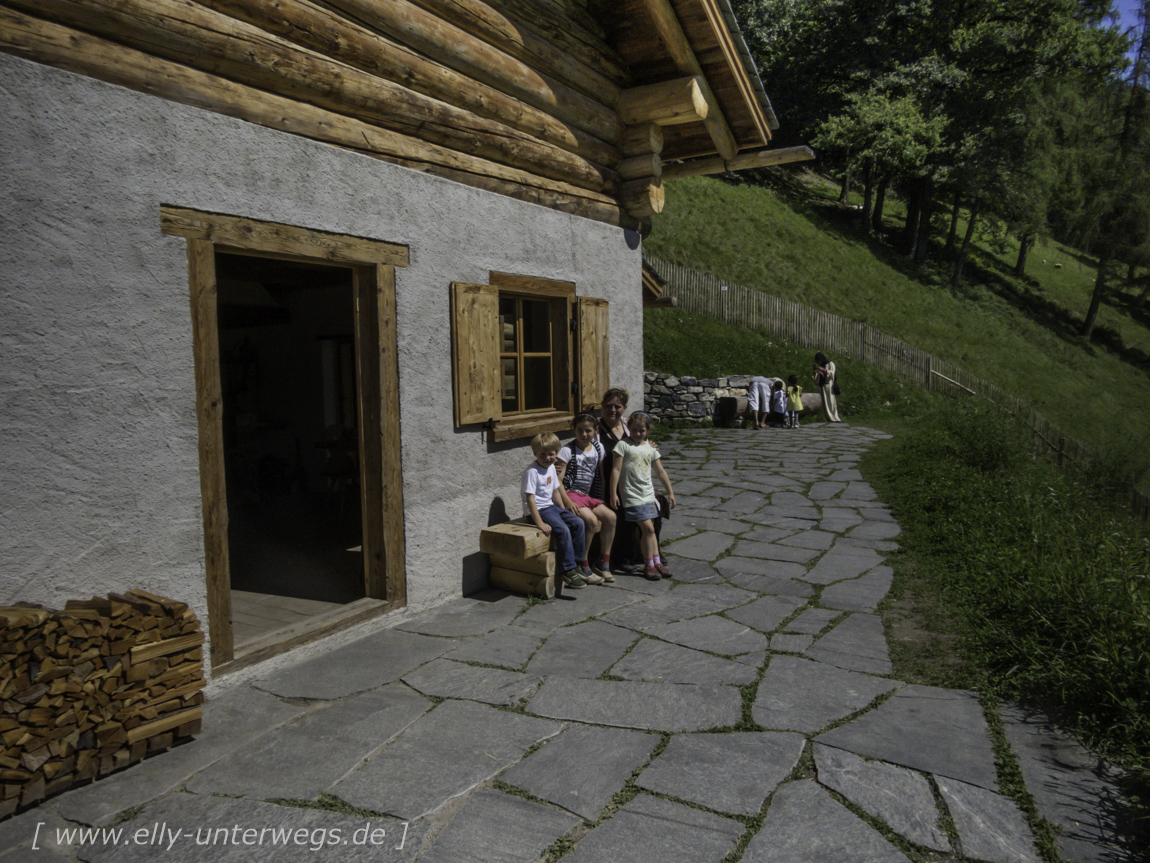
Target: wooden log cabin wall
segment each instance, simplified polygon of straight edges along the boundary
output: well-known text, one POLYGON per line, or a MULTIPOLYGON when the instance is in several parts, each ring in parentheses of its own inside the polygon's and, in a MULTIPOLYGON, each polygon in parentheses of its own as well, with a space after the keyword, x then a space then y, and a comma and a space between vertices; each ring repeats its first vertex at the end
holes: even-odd
POLYGON ((804 147, 780 156, 766 150, 775 118, 724 0, 315 0, 0 0, 0 51, 345 148, 487 190, 619 226, 638 227, 663 207, 662 174, 708 173, 757 164, 755 154, 770 153, 775 162, 812 157, 804 147))

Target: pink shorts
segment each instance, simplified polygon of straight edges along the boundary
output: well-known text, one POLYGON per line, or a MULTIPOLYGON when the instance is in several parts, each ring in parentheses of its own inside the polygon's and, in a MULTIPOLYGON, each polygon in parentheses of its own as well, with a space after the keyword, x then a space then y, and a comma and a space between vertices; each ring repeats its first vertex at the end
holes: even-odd
POLYGON ((589 509, 594 510, 597 506, 604 505, 604 501, 596 499, 575 491, 571 491, 567 493, 569 498, 580 508, 585 507, 589 509))

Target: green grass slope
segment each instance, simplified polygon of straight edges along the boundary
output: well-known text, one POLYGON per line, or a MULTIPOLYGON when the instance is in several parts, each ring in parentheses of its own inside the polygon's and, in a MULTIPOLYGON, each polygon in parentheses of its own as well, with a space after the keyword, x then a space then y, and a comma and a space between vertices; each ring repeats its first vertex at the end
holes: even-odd
MULTIPOLYGON (((1088 259, 1054 243, 1033 250, 1028 279, 1017 279, 1007 272, 1013 254, 1010 247, 979 248, 968 265, 962 289, 949 289, 949 268, 943 263, 923 275, 879 238, 863 239, 848 221, 848 212, 828 202, 828 189, 817 185, 786 193, 748 185, 734 186, 709 177, 668 181, 665 207, 645 245, 649 253, 814 307, 868 323, 951 362, 1026 399, 1051 420, 1095 451, 1137 453, 1147 448, 1150 380, 1147 370, 1121 358, 1118 349, 1086 342, 1074 333, 1089 300, 1093 272, 1088 259)), ((1106 305, 1099 323, 1119 334, 1127 347, 1150 346, 1150 329, 1123 305, 1106 305)), ((647 326, 658 333, 658 342, 698 340, 699 324, 685 320, 677 309, 648 311, 647 326)), ((648 340, 648 369, 703 375, 703 371, 679 366, 648 340)), ((724 368, 706 373, 744 373, 760 371, 760 367, 724 368)), ((810 361, 805 352, 792 372, 808 374, 810 361)), ((721 330, 712 338, 726 339, 721 330)))

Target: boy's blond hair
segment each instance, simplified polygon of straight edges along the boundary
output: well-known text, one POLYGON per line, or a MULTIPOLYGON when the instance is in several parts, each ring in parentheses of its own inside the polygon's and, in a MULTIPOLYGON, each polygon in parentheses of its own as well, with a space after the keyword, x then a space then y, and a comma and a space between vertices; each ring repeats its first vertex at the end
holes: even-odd
POLYGON ((560 448, 560 442, 558 437, 552 432, 542 432, 531 439, 531 447, 534 455, 538 456, 541 452, 558 452, 560 448))

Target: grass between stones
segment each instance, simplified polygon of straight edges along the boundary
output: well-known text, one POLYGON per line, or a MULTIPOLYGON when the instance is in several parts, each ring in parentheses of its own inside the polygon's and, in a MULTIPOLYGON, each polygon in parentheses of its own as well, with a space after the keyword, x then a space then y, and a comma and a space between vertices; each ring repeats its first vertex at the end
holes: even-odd
POLYGON ((1000 703, 993 694, 983 696, 982 700, 985 716, 988 723, 995 759, 996 772, 1002 794, 1012 799, 1020 808, 1032 832, 1038 852, 1046 863, 1060 863, 1061 859, 1056 848, 1057 827, 1042 817, 1038 811, 1034 798, 1025 785, 1018 762, 1007 740, 1003 723, 999 711, 1000 703))
POLYGON ((295 808, 321 810, 364 819, 370 819, 385 818, 393 820, 400 820, 381 812, 356 807, 336 796, 322 791, 316 800, 296 799, 274 799, 269 802, 279 805, 295 808))

